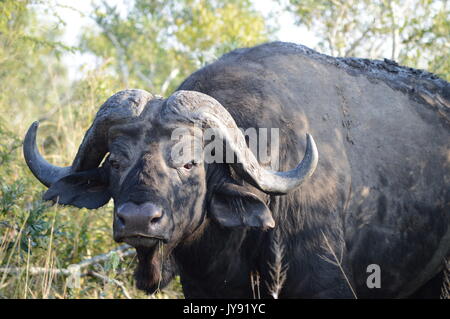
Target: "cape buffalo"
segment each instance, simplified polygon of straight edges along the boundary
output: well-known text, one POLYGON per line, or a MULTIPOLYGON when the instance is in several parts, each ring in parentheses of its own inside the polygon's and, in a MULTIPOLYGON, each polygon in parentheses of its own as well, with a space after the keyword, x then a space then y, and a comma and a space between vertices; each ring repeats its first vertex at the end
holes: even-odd
MULTIPOLYGON (((127 242, 136 248, 139 262, 136 272, 137 287, 151 293, 167 284, 177 272, 180 276, 185 296, 189 298, 239 297, 360 298, 437 297, 446 258, 450 251, 450 84, 430 73, 397 65, 394 61, 329 57, 300 45, 276 42, 232 51, 189 76, 168 99, 163 99, 141 90, 126 90, 115 94, 102 105, 82 142, 71 166, 61 168, 51 165, 42 158, 36 147, 37 122, 31 126, 24 140, 24 155, 29 168, 48 189, 43 198, 62 204, 95 209, 114 199, 114 240, 127 242), (174 142, 171 137, 173 130, 181 127, 193 132, 214 127, 229 145, 236 159, 233 163, 206 163, 202 158, 175 164, 169 155, 174 142), (249 140, 242 134, 228 134, 236 128, 279 128, 280 148, 270 156, 279 158, 279 168, 276 172, 261 164, 248 146, 249 140)), ((193 134, 185 143, 207 143, 193 134)))

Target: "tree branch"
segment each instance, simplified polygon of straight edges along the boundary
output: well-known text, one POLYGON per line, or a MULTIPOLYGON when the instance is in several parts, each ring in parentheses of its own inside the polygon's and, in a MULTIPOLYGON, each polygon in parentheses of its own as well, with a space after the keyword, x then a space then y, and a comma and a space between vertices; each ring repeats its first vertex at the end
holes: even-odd
MULTIPOLYGON (((135 254, 135 252, 131 246, 125 244, 118 247, 112 250, 107 253, 95 256, 91 258, 80 262, 81 263, 70 265, 73 267, 77 267, 80 269, 88 267, 92 265, 107 261, 112 254, 117 254, 121 257, 125 257, 130 256, 135 254)), ((28 267, 28 273, 32 275, 42 274, 49 273, 56 275, 63 275, 68 276, 74 273, 69 269, 65 268, 61 269, 55 269, 43 267, 28 267)), ((19 274, 27 269, 24 267, 4 267, 0 268, 0 272, 12 274, 19 274)))
POLYGON ((362 32, 361 36, 351 43, 350 48, 345 51, 345 56, 349 56, 356 48, 360 43, 366 37, 368 33, 372 31, 372 27, 370 25, 362 32))
POLYGON ((118 286, 122 291, 124 295, 127 299, 132 299, 132 297, 131 297, 123 283, 115 279, 110 278, 93 271, 88 271, 86 274, 86 275, 101 279, 102 280, 105 282, 110 283, 111 283, 118 286))
POLYGON ((178 68, 176 68, 172 70, 167 78, 164 82, 161 87, 161 93, 163 94, 168 88, 172 80, 176 78, 180 71, 178 68))

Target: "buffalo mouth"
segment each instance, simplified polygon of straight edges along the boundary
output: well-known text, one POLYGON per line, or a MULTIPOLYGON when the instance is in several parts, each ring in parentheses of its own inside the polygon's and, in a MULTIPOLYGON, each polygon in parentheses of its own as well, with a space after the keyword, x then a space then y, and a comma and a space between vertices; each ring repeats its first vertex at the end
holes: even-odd
POLYGON ((132 235, 125 236, 117 238, 114 239, 118 242, 124 242, 134 247, 141 247, 152 248, 159 244, 160 243, 166 243, 169 241, 165 238, 161 237, 142 234, 134 234, 132 235))

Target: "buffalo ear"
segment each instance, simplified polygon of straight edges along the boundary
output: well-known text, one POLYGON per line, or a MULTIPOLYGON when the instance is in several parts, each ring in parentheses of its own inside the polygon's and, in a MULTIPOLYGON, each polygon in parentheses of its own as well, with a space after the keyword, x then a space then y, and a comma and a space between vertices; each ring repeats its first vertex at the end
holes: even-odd
POLYGON ((80 208, 84 208, 93 209, 98 208, 104 205, 110 200, 111 196, 108 190, 108 185, 102 168, 99 168, 91 170, 74 173, 64 177, 53 183, 43 196, 43 200, 50 200, 56 203, 66 205, 71 205, 80 208))
POLYGON ((232 182, 226 182, 214 191, 208 205, 209 205, 208 210, 214 220, 226 227, 235 227, 244 226, 257 227, 265 229, 272 228, 275 226, 275 222, 269 209, 262 199, 252 192, 245 186, 238 185, 232 182))

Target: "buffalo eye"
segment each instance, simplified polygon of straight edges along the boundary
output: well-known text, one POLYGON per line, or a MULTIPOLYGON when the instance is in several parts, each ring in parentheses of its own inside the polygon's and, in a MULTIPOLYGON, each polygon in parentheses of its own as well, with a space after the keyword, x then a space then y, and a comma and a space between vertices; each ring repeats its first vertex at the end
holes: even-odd
POLYGON ((118 170, 120 169, 120 163, 116 160, 110 159, 109 162, 110 165, 113 169, 118 170))

